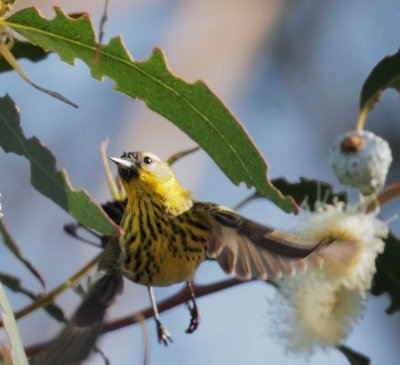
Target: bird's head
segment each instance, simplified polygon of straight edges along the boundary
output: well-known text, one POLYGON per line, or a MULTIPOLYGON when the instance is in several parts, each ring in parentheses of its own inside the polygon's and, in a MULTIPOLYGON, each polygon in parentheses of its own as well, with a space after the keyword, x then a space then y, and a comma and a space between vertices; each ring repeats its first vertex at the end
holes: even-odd
POLYGON ((181 200, 181 197, 190 198, 190 193, 181 187, 174 174, 167 163, 163 161, 156 155, 150 152, 129 152, 123 154, 121 158, 109 157, 118 167, 118 172, 127 193, 128 198, 146 194, 154 198, 157 196, 161 197, 163 201, 170 201, 181 200))
POLYGON ((152 189, 157 188, 157 185, 168 184, 170 180, 176 179, 168 164, 164 162, 157 156, 153 153, 149 152, 129 152, 122 154, 121 158, 109 157, 118 167, 118 172, 126 189, 142 189, 151 191, 152 189))

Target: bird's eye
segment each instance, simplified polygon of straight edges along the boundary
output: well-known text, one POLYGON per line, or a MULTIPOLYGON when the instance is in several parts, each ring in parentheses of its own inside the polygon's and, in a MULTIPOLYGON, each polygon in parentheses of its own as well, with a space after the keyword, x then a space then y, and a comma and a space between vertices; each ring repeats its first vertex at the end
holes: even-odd
POLYGON ((149 156, 145 156, 143 159, 143 162, 148 165, 149 165, 153 162, 151 158, 149 156))

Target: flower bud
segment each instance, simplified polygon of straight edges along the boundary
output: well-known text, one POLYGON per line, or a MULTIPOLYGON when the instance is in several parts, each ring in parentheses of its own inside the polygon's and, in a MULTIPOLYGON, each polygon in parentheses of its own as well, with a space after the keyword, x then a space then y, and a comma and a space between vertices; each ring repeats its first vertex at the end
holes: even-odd
POLYGON ((333 145, 331 146, 329 160, 335 174, 341 183, 356 187, 363 195, 377 194, 383 187, 385 183, 387 173, 392 160, 392 155, 389 145, 385 140, 369 131, 351 131, 341 136, 337 137, 333 145))

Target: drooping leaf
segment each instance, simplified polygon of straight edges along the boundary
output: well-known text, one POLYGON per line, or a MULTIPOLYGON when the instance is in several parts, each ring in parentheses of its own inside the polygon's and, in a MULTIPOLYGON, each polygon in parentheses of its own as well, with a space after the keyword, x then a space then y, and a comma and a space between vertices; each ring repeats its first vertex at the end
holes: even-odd
POLYGON ((2 285, 0 282, 0 315, 3 323, 10 342, 11 350, 11 356, 13 364, 28 365, 28 361, 22 343, 17 325, 12 310, 5 293, 2 285))
POLYGON ((26 138, 23 133, 19 120, 19 115, 15 105, 10 97, 6 96, 0 99, 0 145, 6 153, 11 152, 27 158, 31 166, 31 183, 41 193, 52 200, 82 224, 106 235, 118 235, 120 230, 109 218, 105 213, 90 197, 84 190, 77 191, 72 188, 65 170, 57 170, 55 158, 51 153, 36 137, 26 138))
MULTIPOLYGON (((21 293, 33 300, 37 300, 40 296, 27 289, 22 286, 21 281, 17 278, 8 274, 0 272, 0 281, 4 286, 17 293, 21 293)), ((54 304, 49 305, 42 307, 49 315, 55 319, 60 322, 65 322, 66 318, 61 308, 54 304)))
POLYGON ((400 310, 400 240, 391 233, 387 239, 384 252, 378 256, 376 261, 377 271, 374 277, 373 283, 371 291, 373 295, 379 296, 385 293, 389 295, 391 300, 391 304, 387 310, 387 314, 392 314, 400 310))
POLYGON ((353 365, 369 365, 370 363, 370 359, 364 355, 358 352, 357 352, 347 346, 341 345, 337 347, 340 352, 348 359, 350 364, 353 365))
POLYGON ((254 187, 260 195, 268 197, 287 212, 293 212, 295 207, 291 199, 283 196, 268 180, 266 162, 243 127, 222 102, 200 81, 190 84, 175 76, 168 69, 164 55, 159 49, 155 49, 149 60, 142 62, 134 62, 124 46, 120 37, 113 38, 109 44, 98 49, 92 24, 88 17, 73 19, 66 16, 61 10, 56 8, 56 17, 51 20, 43 19, 36 9, 32 8, 19 11, 5 20, 5 24, 12 28, 33 43, 59 54, 62 60, 73 64, 75 57, 83 60, 89 67, 93 77, 100 80, 105 76, 115 81, 117 90, 135 98, 145 101, 149 108, 170 120, 200 145, 213 159, 235 185, 244 182, 249 187, 254 187))
MULTIPOLYGON (((12 49, 13 56, 17 59, 26 58, 33 62, 37 62, 46 58, 50 54, 42 48, 34 45, 28 42, 18 40, 14 40, 14 45, 12 49)), ((13 69, 9 64, 4 58, 0 58, 0 72, 3 72, 13 70, 13 69)))
POLYGON ((46 290, 46 285, 44 280, 42 276, 36 268, 24 257, 16 244, 11 236, 8 232, 4 224, 3 219, 0 219, 0 232, 3 237, 4 243, 17 259, 36 277, 40 283, 44 291, 46 290))
POLYGON ((400 49, 396 54, 383 58, 372 70, 365 81, 362 88, 360 96, 360 117, 363 121, 359 121, 360 127, 361 127, 367 114, 379 100, 381 93, 387 88, 393 88, 399 91, 400 85, 400 49))

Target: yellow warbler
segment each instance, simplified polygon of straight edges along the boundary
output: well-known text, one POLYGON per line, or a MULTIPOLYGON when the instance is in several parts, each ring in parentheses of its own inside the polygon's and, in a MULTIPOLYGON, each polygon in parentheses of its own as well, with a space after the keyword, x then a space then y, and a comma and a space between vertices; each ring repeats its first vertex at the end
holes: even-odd
MULTIPOLYGON (((148 286, 156 320, 159 340, 165 344, 173 339, 160 321, 152 289, 153 286, 166 286, 185 281, 189 284, 198 266, 206 259, 216 259, 224 271, 244 280, 274 280, 280 278, 283 274, 292 275, 296 266, 304 266, 304 259, 321 246, 321 242, 298 235, 286 233, 269 228, 245 218, 231 210, 213 203, 208 203, 192 200, 191 193, 180 185, 169 165, 151 152, 130 152, 122 154, 121 158, 109 157, 117 165, 119 175, 126 191, 127 202, 121 224, 124 233, 120 238, 119 243, 121 251, 121 268, 123 275, 135 282, 148 286)), ((191 308, 192 318, 187 332, 192 332, 198 327, 199 315, 192 290, 193 305, 191 308)))

